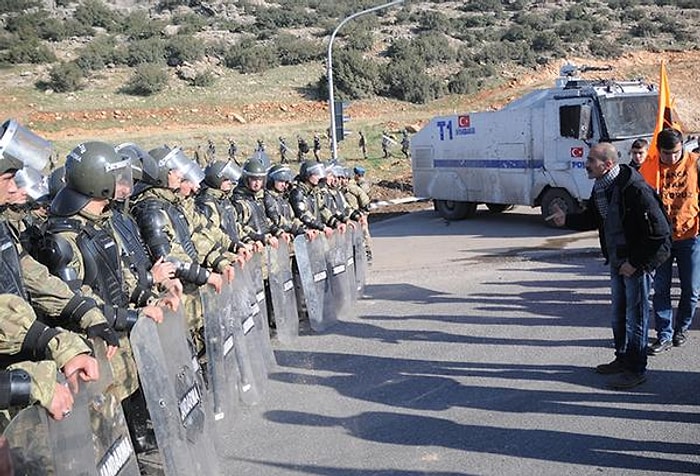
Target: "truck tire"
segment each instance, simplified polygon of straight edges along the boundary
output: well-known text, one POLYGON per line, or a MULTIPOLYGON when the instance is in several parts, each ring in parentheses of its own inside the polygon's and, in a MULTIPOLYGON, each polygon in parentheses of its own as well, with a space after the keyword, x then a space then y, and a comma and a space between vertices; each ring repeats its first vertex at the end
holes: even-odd
POLYGON ((495 213, 500 213, 514 209, 514 205, 510 204, 485 203, 490 212, 495 213))
POLYGON ((476 212, 477 204, 474 202, 465 202, 445 200, 436 200, 434 202, 434 206, 441 216, 447 220, 454 221, 473 217, 476 212))
MULTIPOLYGON (((565 189, 559 188, 549 188, 544 194, 541 203, 541 212, 543 219, 551 215, 554 211, 553 205, 557 205, 562 210, 566 213, 576 213, 580 211, 580 207, 577 203, 565 189)), ((550 221, 545 220, 545 221, 548 226, 555 227, 555 225, 550 221)))

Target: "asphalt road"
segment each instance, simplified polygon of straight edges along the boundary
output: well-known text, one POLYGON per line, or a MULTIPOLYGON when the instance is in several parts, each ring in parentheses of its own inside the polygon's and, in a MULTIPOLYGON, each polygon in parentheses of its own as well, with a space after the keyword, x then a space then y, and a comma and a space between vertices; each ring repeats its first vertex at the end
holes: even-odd
POLYGON ((499 474, 570 475, 591 474, 615 475, 700 474, 700 332, 693 331, 688 345, 650 359, 649 381, 632 391, 619 392, 606 389, 607 378, 593 372, 593 366, 613 359, 607 271, 598 254, 596 233, 573 233, 544 227, 536 210, 521 208, 499 215, 483 212, 470 221, 446 223, 431 211, 416 212, 374 224, 374 260, 364 299, 357 304, 357 316, 338 323, 322 335, 307 333, 291 345, 274 344, 278 366, 268 386, 265 401, 255 408, 241 408, 225 458, 225 474, 273 476, 312 475, 390 476, 499 474))

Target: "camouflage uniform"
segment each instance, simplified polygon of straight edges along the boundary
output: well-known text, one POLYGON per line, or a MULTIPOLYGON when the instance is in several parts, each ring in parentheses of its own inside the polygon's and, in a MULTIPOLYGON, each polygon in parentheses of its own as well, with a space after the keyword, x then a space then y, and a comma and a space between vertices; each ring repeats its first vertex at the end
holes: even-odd
POLYGON ((211 187, 204 187, 195 200, 198 212, 207 219, 209 228, 222 229, 230 239, 233 245, 232 249, 235 251, 243 245, 241 238, 243 235, 243 229, 237 217, 237 212, 230 200, 230 193, 211 187))
POLYGON ((306 233, 306 228, 302 221, 294 215, 294 212, 288 198, 288 193, 280 192, 272 188, 267 188, 264 193, 264 202, 266 214, 270 220, 273 226, 285 232, 295 236, 306 233))
MULTIPOLYGON (((121 261, 122 251, 115 239, 110 223, 111 211, 98 216, 82 211, 68 218, 60 217, 50 217, 47 226, 47 232, 56 235, 55 239, 61 239, 68 243, 72 251, 72 259, 66 264, 66 268, 74 271, 75 282, 71 283, 75 290, 79 288, 83 295, 89 296, 102 305, 103 312, 110 317, 114 329, 121 332, 128 330, 128 321, 132 324, 138 316, 137 311, 132 310, 128 315, 129 297, 128 291, 137 287, 137 281, 132 272, 124 272, 121 261), (108 263, 96 260, 97 264, 107 267, 117 278, 109 290, 97 277, 90 283, 86 283, 85 257, 79 242, 81 235, 85 238, 95 234, 104 237, 106 248, 111 248, 110 240, 114 247, 113 253, 117 259, 113 262, 108 263), (118 284, 122 285, 115 289, 118 284)), ((107 390, 121 401, 138 389, 138 376, 127 333, 120 333, 120 346, 116 355, 109 361, 115 384, 107 390)))
POLYGON ((371 200, 366 192, 358 185, 352 181, 348 181, 348 183, 341 188, 350 211, 350 218, 356 221, 359 220, 359 214, 368 213, 371 200))
POLYGON ((341 222, 325 204, 323 195, 320 193, 318 185, 315 187, 305 181, 299 180, 293 183, 289 196, 292 207, 297 218, 303 223, 306 228, 312 229, 323 230, 326 226, 334 228, 341 222))

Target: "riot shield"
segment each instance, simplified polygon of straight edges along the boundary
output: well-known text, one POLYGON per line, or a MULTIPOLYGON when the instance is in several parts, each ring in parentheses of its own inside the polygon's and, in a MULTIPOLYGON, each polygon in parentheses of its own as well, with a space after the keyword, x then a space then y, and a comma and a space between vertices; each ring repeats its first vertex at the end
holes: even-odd
MULTIPOLYGON (((56 474, 53 458, 53 453, 48 440, 48 414, 42 407, 35 405, 19 412, 11 421, 3 433, 9 443, 15 475, 42 476, 49 474, 56 474)), ((89 453, 85 459, 85 464, 89 464, 89 453)), ((89 427, 84 429, 89 434, 89 427)))
POLYGON ((338 319, 332 307, 332 298, 326 265, 325 252, 325 237, 321 235, 310 241, 304 234, 294 238, 294 246, 298 269, 301 280, 306 307, 311 327, 315 331, 320 332, 331 326, 338 319))
POLYGON ((356 273, 353 242, 354 244, 354 228, 360 226, 360 224, 352 221, 353 227, 348 227, 347 232, 343 235, 344 237, 343 244, 344 242, 347 272, 346 273, 349 281, 350 291, 353 307, 358 297, 358 292, 356 280, 356 273))
POLYGON ((352 236, 354 256, 355 272, 355 278, 357 294, 358 299, 363 297, 364 288, 365 286, 368 266, 367 261, 367 256, 363 236, 362 227, 355 227, 352 231, 352 236))
POLYGON ((232 421, 236 410, 237 392, 236 383, 239 372, 233 350, 234 344, 233 333, 229 324, 233 312, 234 300, 230 284, 225 284, 220 294, 216 293, 212 287, 208 286, 200 288, 200 296, 203 308, 207 361, 208 392, 211 396, 210 400, 213 406, 213 414, 214 424, 219 434, 223 434, 230 430, 232 421))
POLYGON ((41 474, 101 476, 139 476, 139 469, 120 402, 105 390, 113 379, 106 357, 105 346, 102 340, 94 343, 95 355, 100 365, 100 380, 96 382, 81 383, 78 393, 74 395, 74 403, 71 415, 60 421, 51 419, 43 408, 35 406, 20 412, 6 429, 5 434, 10 442, 16 474, 41 474))
POLYGON ((254 253, 253 258, 247 263, 246 267, 249 271, 252 285, 251 289, 254 291, 250 307, 251 315, 254 320, 259 341, 268 373, 274 370, 276 366, 276 360, 271 343, 267 304, 266 298, 263 267, 267 265, 263 254, 259 253, 254 253))
POLYGON ((278 248, 267 247, 267 252, 269 283, 273 315, 278 339, 284 343, 292 342, 298 335, 299 319, 288 245, 281 239, 278 248))
POLYGON ((131 331, 130 338, 144 393, 166 475, 219 474, 219 463, 215 450, 211 417, 206 408, 206 396, 196 372, 186 337, 184 317, 181 310, 177 314, 166 310, 164 322, 158 325, 150 319, 140 319, 131 331))
POLYGON ((343 318, 350 317, 353 307, 353 293, 348 271, 346 257, 346 236, 350 231, 343 233, 335 231, 331 237, 326 242, 326 261, 334 309, 338 317, 343 318))

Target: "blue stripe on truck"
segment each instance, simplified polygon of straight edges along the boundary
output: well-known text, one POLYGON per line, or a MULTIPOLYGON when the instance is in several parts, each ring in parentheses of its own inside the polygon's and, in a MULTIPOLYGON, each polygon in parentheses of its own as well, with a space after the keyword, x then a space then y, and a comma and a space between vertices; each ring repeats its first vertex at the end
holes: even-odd
POLYGON ((485 168, 508 169, 526 169, 543 168, 545 162, 538 160, 533 161, 524 159, 479 159, 459 160, 435 159, 433 162, 433 168, 485 168))

